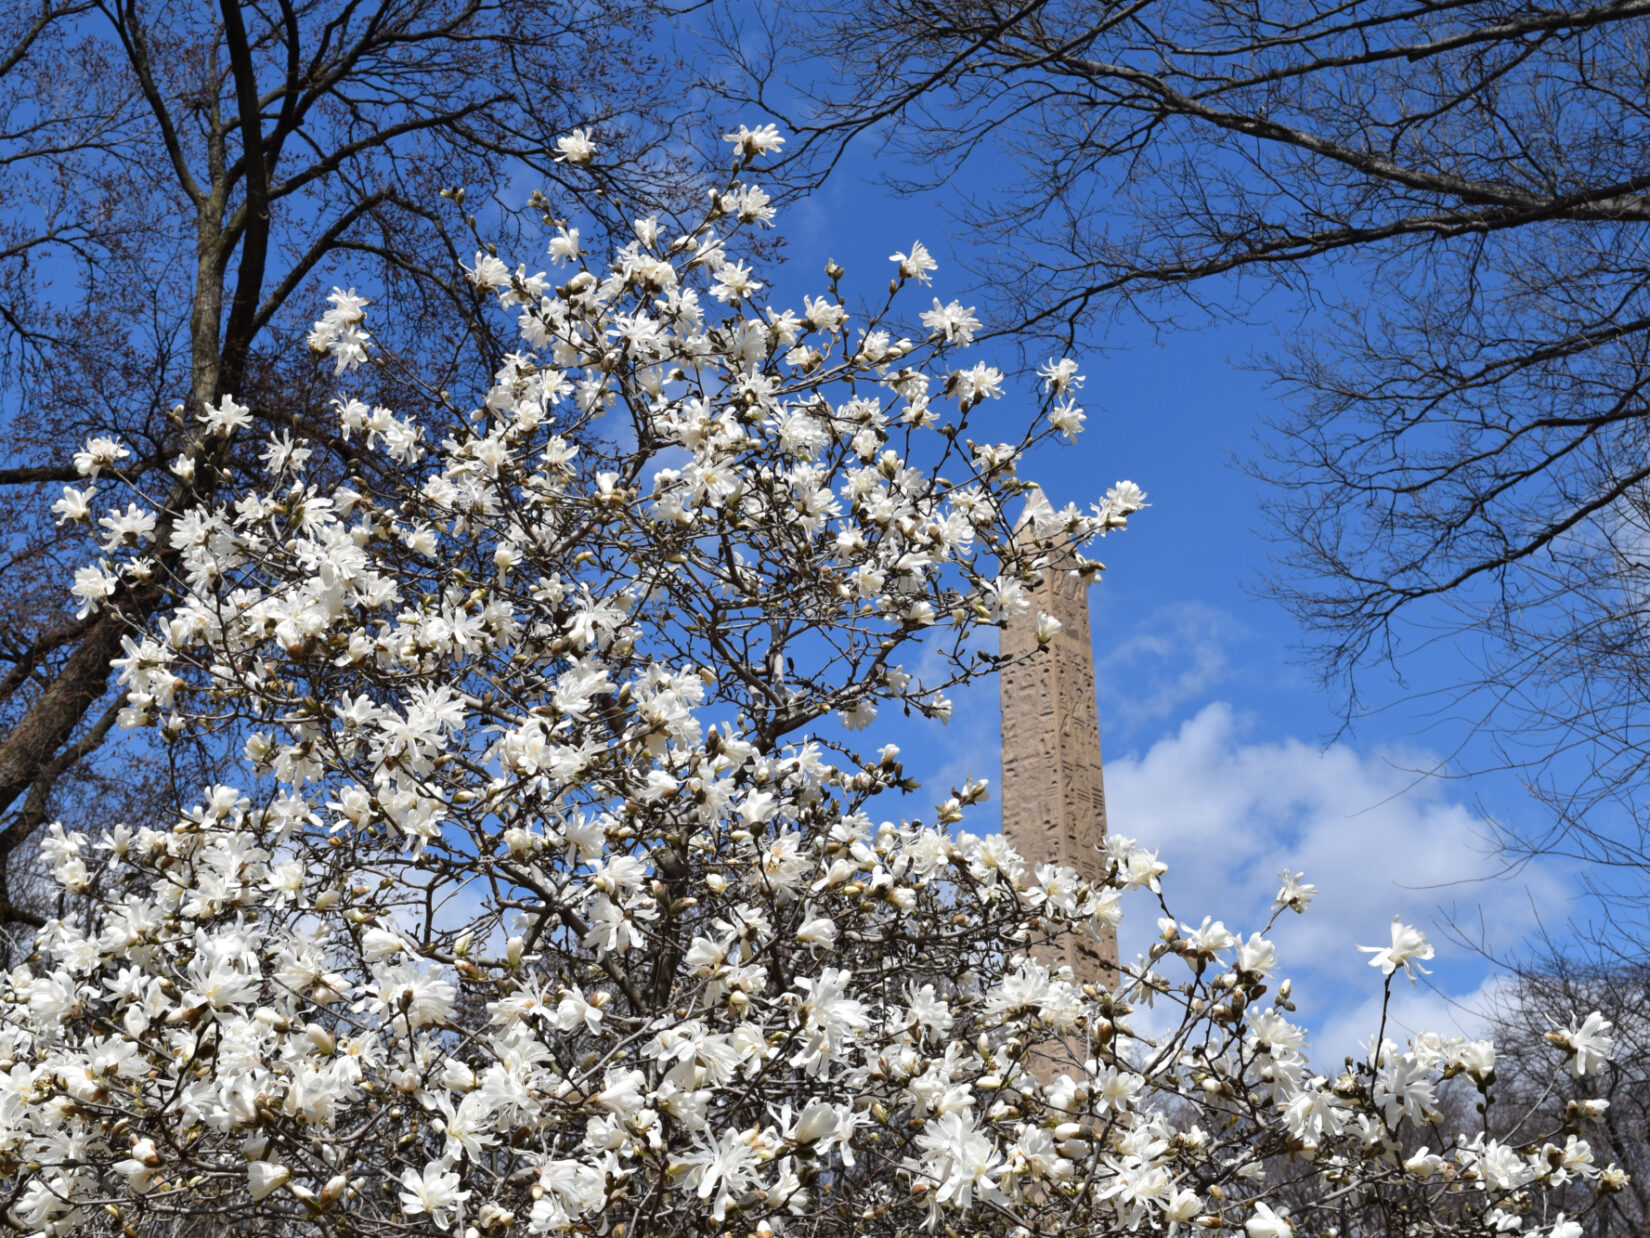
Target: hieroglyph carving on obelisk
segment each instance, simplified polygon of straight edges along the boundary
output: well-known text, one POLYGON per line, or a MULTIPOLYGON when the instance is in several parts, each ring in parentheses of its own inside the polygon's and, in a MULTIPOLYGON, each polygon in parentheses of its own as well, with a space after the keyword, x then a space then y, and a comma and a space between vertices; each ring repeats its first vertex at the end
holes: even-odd
MULTIPOLYGON (((1041 584, 1029 592, 1030 606, 1000 629, 1000 652, 1011 661, 1001 673, 1002 733, 1002 816, 1005 836, 1029 864, 1052 863, 1071 866, 1085 880, 1102 880, 1107 862, 1099 849, 1107 832, 1098 713, 1086 586, 1072 570, 1075 561, 1069 554, 1046 567, 1041 584), (1043 650, 1038 649, 1037 618, 1039 612, 1055 617, 1061 626, 1043 650)), ((1068 963, 1079 982, 1109 987, 1116 981, 1118 956, 1115 929, 1097 943, 1071 935, 1036 954, 1048 964, 1068 963)))

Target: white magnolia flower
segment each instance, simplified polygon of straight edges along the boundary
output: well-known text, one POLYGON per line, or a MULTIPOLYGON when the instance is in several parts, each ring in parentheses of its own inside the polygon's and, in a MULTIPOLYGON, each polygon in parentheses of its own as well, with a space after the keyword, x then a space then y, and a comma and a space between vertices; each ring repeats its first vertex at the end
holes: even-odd
POLYGON ((78 490, 72 486, 64 486, 62 497, 53 504, 51 509, 56 516, 58 525, 68 522, 78 523, 87 519, 91 509, 90 505, 95 492, 95 486, 88 486, 78 490))
POLYGON ((83 449, 74 454, 73 462, 79 475, 96 477, 102 469, 111 467, 119 461, 130 457, 130 451, 116 440, 108 437, 99 436, 87 439, 83 449))
POLYGON ((1258 1202, 1255 1206, 1254 1215, 1244 1221, 1244 1228, 1249 1238, 1292 1238, 1294 1231, 1290 1222, 1280 1215, 1267 1202, 1258 1202))
POLYGON ((401 1209, 407 1216, 426 1215, 442 1230, 451 1229, 457 1213, 471 1192, 461 1189, 461 1179, 456 1172, 446 1169, 440 1161, 433 1161, 426 1164, 421 1172, 409 1168, 402 1173, 400 1180, 403 1190, 400 1196, 401 1209))
POLYGON ((577 128, 565 135, 558 137, 555 143, 557 153, 557 161, 577 165, 585 165, 593 161, 597 148, 586 128, 577 128))
POLYGON ((1419 961, 1433 959, 1435 950, 1419 929, 1403 923, 1401 916, 1393 916, 1391 928, 1391 944, 1384 947, 1358 946, 1359 951, 1372 954, 1369 965, 1380 969, 1384 975, 1390 976, 1401 967, 1413 982, 1415 969, 1425 974, 1428 970, 1419 966, 1419 961))
POLYGON ((209 433, 227 438, 252 423, 252 409, 237 402, 233 397, 226 395, 215 405, 208 404, 196 418, 205 426, 209 433))
POLYGON ((285 1165, 262 1161, 254 1161, 248 1165, 247 1170, 249 1192, 254 1202, 262 1201, 280 1187, 292 1179, 292 1172, 285 1165))
POLYGON ((1044 389, 1055 394, 1060 394, 1081 388, 1085 380, 1079 372, 1079 365, 1074 359, 1067 357, 1056 360, 1052 359, 1039 367, 1038 374, 1043 380, 1044 389))
POLYGON ((1307 909, 1317 892, 1316 885, 1304 882, 1304 874, 1285 869, 1280 874, 1281 885, 1274 902, 1275 906, 1302 913, 1307 909))
MULTIPOLYGON (((933 334, 951 343, 965 346, 972 342, 975 333, 983 325, 974 315, 972 307, 965 307, 955 300, 944 305, 935 297, 932 310, 924 311, 919 317, 921 322, 933 334)), ((900 261, 901 255, 895 255, 894 259, 900 261)))
POLYGON ((1610 1034, 1613 1025, 1596 1010, 1588 1014, 1578 1028, 1572 1020, 1569 1028, 1548 1033, 1547 1039, 1570 1053, 1570 1068, 1573 1076, 1580 1077, 1590 1073, 1595 1074, 1611 1060, 1614 1042, 1610 1034))
POLYGON ((938 270, 938 265, 921 242, 916 240, 911 246, 909 252, 897 252, 890 255, 889 260, 897 265, 899 279, 914 279, 923 284, 929 283, 932 272, 938 270))
POLYGON ((754 129, 742 125, 734 132, 724 136, 724 140, 734 145, 745 158, 752 158, 781 150, 786 140, 779 132, 776 126, 770 123, 760 125, 754 129))

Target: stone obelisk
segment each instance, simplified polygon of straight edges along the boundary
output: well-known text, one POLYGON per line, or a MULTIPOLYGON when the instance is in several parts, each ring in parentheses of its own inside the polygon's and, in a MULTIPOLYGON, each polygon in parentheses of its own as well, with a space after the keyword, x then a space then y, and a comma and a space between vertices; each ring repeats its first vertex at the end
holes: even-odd
MULTIPOLYGON (((1011 618, 1000 634, 1000 653, 1016 660, 1001 672, 1002 752, 1001 805, 1005 837, 1030 864, 1049 863, 1072 866, 1084 880, 1101 880, 1106 868, 1099 848, 1106 835, 1106 812, 1095 680, 1086 587, 1072 571, 1075 561, 1068 556, 1047 565, 1040 585, 1031 591, 1028 611, 1011 618), (1038 612, 1052 616, 1062 625, 1044 650, 1038 650, 1038 612)), ((1118 955, 1114 929, 1098 944, 1071 935, 1035 953, 1048 965, 1069 964, 1078 983, 1110 987, 1116 982, 1118 955)))

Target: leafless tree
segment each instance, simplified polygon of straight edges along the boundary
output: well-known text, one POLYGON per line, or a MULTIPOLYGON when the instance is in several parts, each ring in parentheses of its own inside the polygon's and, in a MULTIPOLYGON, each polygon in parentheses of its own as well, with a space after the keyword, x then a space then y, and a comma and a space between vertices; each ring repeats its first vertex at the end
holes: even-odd
MULTIPOLYGON (((510 183, 540 190, 535 215, 580 193, 580 214, 601 216, 603 198, 574 188, 553 142, 576 125, 590 126, 603 148, 602 185, 619 187, 644 169, 649 186, 686 182, 694 168, 669 119, 687 115, 691 93, 667 60, 646 50, 655 5, 611 0, 552 5, 494 0, 301 0, 175 4, 132 0, 3 0, 0 4, 0 346, 6 383, 0 405, 0 543, 7 593, 0 619, 0 920, 39 921, 6 893, 5 872, 39 823, 53 813, 145 817, 170 800, 169 786, 194 782, 222 753, 103 747, 120 706, 108 671, 121 637, 157 600, 134 588, 102 614, 77 622, 65 607, 66 572, 80 552, 59 541, 46 510, 56 484, 77 479, 69 457, 86 434, 118 434, 133 453, 122 465, 175 508, 186 486, 166 469, 205 405, 231 393, 253 406, 263 430, 291 426, 336 449, 336 468, 353 468, 351 452, 323 431, 327 376, 283 361, 281 342, 305 331, 329 282, 364 283, 397 309, 376 330, 427 365, 421 383, 434 392, 476 367, 490 375, 502 356, 454 259, 475 249, 474 210, 496 238, 521 202, 475 202, 510 183)), ((254 445, 234 443, 189 484, 205 492, 256 459, 254 445)), ((169 555, 165 527, 156 530, 156 556, 169 555)))
POLYGON ((1581 966, 1562 959, 1549 959, 1541 967, 1527 968, 1499 994, 1490 1013, 1489 1030, 1498 1050, 1493 1092, 1496 1113, 1522 1115, 1520 1127, 1495 1131, 1503 1139, 1529 1138, 1535 1129, 1581 1128, 1598 1154, 1615 1160, 1631 1176, 1625 1190, 1608 1197, 1592 1218, 1589 1232, 1603 1238, 1642 1234, 1650 1214, 1650 1019, 1650 975, 1642 965, 1581 966), (1612 1022, 1616 1047, 1611 1060, 1598 1073, 1576 1077, 1563 1069, 1554 1074, 1548 1034, 1595 1009, 1612 1022), (1608 1106, 1596 1120, 1581 1121, 1581 1106, 1592 1100, 1605 1100, 1608 1106))
POLYGON ((1369 704, 1362 670, 1387 663, 1420 672, 1412 654, 1441 642, 1465 675, 1440 684, 1439 712, 1465 717, 1496 743, 1485 764, 1519 766, 1556 809, 1556 827, 1516 831, 1507 841, 1521 855, 1563 850, 1589 861, 1601 884, 1637 900, 1646 894, 1646 723, 1650 443, 1646 408, 1650 195, 1650 3, 1626 0, 1577 7, 1467 0, 1254 3, 1250 0, 890 0, 743 31, 746 58, 767 68, 761 100, 809 127, 791 165, 799 184, 819 178, 860 134, 906 155, 909 186, 950 181, 999 329, 1072 338, 1127 312, 1164 322, 1212 315, 1303 311, 1268 364, 1296 396, 1264 437, 1260 470, 1274 482, 1265 520, 1284 548, 1276 588, 1310 629, 1325 677, 1342 688, 1349 717, 1369 704), (818 65, 840 66, 842 78, 821 82, 818 65))

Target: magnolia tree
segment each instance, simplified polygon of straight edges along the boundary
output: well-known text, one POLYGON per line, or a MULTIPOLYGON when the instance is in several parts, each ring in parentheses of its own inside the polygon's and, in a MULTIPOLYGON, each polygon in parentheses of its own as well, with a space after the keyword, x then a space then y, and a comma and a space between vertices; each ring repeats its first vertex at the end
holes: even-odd
MULTIPOLYGON (((1049 363, 1034 416, 1016 417, 997 369, 959 359, 978 324, 966 307, 934 301, 906 336, 892 324, 935 265, 919 244, 896 256, 887 302, 852 321, 834 268, 799 312, 771 309, 736 245, 773 213, 747 170, 781 138, 740 129, 732 177, 683 235, 650 218, 605 262, 584 254, 576 229, 550 221, 548 276, 482 251, 468 277, 519 320, 521 343, 475 408, 434 391, 421 414, 340 399, 335 449, 358 462, 349 477, 317 480, 305 442, 271 438, 263 489, 200 500, 215 445, 251 417, 232 399, 199 411, 168 497, 137 493, 120 477, 121 443, 89 441, 58 514, 90 524, 101 548, 72 586, 84 611, 118 607, 128 589, 165 587, 174 601, 125 643, 123 725, 244 745, 243 771, 163 830, 53 828, 42 847, 60 889, 33 957, 0 985, 0 1162, 7 1224, 23 1232, 384 1234, 1174 1234, 1193 1226, 1266 1238, 1334 1232, 1579 1234, 1548 1202, 1553 1187, 1623 1185, 1579 1137, 1589 1106, 1512 1146, 1479 1134, 1423 1146, 1450 1087, 1492 1098, 1494 1050, 1482 1042, 1373 1039, 1367 1061, 1315 1071, 1264 925, 1246 938, 1168 907, 1157 854, 1113 836, 1099 884, 961 829, 985 786, 960 787, 925 820, 880 820, 878 794, 911 789, 894 746, 857 736, 894 709, 945 719, 948 689, 995 669, 976 638, 1020 610, 1043 570, 1099 571, 1077 548, 1124 523, 1143 495, 1121 482, 1090 510, 1059 509, 1016 470, 1029 447, 1082 428, 1074 363, 1049 363), (1162 915, 1152 950, 1104 991, 1039 963, 1041 942, 1116 928, 1126 890, 1162 915)), ((309 343, 363 391, 380 366, 362 297, 340 291, 309 343)), ((1610 1047, 1597 1016, 1554 1033, 1558 1063, 1585 1078, 1610 1047)), ((1432 951, 1398 923, 1375 959, 1388 984, 1432 951)), ((1273 916, 1304 909, 1313 890, 1288 873, 1273 916)), ((560 143, 575 166, 597 156, 578 133, 560 143)))

